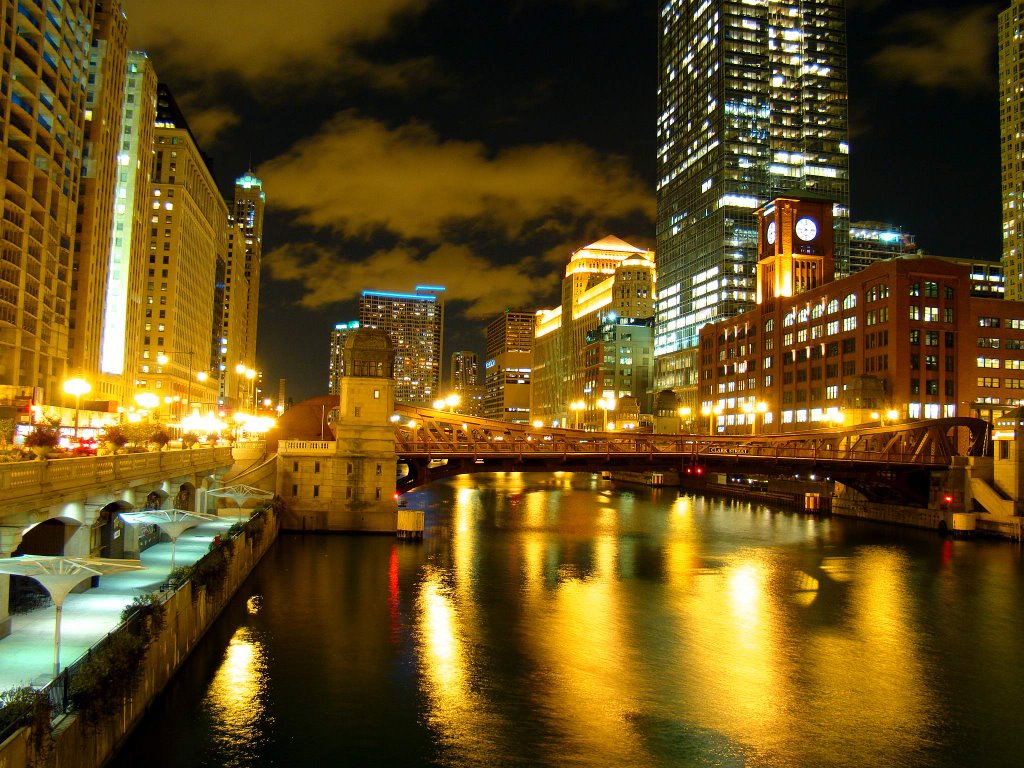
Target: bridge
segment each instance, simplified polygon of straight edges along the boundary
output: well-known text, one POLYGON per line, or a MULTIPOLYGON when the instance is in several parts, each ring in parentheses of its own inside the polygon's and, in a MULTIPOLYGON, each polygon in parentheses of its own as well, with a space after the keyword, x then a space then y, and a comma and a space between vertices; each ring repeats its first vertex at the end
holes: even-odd
POLYGON ((819 473, 855 488, 871 500, 887 500, 910 504, 927 503, 931 472, 950 469, 956 457, 986 455, 990 425, 983 420, 961 417, 880 425, 874 424, 786 433, 739 436, 621 432, 588 432, 571 429, 535 428, 531 426, 469 417, 432 409, 396 404, 394 422, 395 451, 406 470, 397 485, 402 493, 440 478, 474 472, 524 471, 675 471, 683 474, 722 471, 738 471, 751 474, 780 475, 819 473))

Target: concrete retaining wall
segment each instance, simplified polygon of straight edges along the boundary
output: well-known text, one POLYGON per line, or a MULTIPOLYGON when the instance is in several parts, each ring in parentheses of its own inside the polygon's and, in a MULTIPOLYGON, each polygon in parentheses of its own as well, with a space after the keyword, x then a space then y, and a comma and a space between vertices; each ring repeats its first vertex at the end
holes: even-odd
POLYGON ((204 588, 199 589, 194 600, 191 582, 186 584, 166 600, 166 623, 163 631, 150 645, 143 664, 140 682, 131 699, 125 701, 120 711, 114 713, 95 729, 87 728, 74 713, 55 722, 49 754, 36 761, 26 748, 27 729, 22 729, 0 746, 0 767, 5 768, 26 768, 30 765, 52 768, 99 768, 112 754, 143 715, 155 696, 160 693, 277 537, 280 522, 269 508, 263 534, 258 544, 242 535, 235 540, 223 589, 220 595, 207 595, 204 588))

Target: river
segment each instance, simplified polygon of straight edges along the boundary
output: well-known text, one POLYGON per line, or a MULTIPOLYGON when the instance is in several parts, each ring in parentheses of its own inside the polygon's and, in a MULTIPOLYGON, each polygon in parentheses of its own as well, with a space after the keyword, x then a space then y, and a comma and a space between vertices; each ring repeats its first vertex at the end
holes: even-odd
POLYGON ((784 768, 838 766, 1020 766, 1024 757, 1024 663, 1024 560, 1018 543, 944 540, 928 532, 772 510, 757 504, 680 494, 676 490, 616 485, 585 474, 466 475, 406 495, 408 506, 427 510, 424 542, 401 542, 385 536, 283 535, 122 749, 113 766, 223 767, 392 766, 758 766, 784 768))

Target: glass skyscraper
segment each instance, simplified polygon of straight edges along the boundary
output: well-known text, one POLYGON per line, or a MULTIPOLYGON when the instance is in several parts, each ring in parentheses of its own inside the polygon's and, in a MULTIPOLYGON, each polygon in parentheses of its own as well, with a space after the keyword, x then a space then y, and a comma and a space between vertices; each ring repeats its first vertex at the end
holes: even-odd
POLYGON ((657 215, 658 308, 655 329, 656 387, 695 392, 697 372, 694 361, 700 326, 750 309, 755 302, 758 231, 755 210, 787 190, 813 191, 834 201, 836 272, 848 272, 849 193, 845 0, 663 0, 660 20, 657 215))

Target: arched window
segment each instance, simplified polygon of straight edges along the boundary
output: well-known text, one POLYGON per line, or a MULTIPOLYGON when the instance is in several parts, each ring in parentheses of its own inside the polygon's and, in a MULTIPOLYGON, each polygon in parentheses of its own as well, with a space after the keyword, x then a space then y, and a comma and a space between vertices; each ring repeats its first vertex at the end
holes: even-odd
POLYGON ((800 310, 796 319, 800 322, 807 322, 809 317, 809 309, 805 307, 800 310))
POLYGON ((828 302, 827 308, 827 312, 831 314, 839 311, 839 303, 837 299, 833 299, 828 302))
POLYGON ((812 308, 811 313, 811 318, 819 318, 823 315, 824 311, 824 304, 817 304, 812 308))
POLYGON ((769 319, 765 324, 764 331, 767 333, 774 331, 774 319, 769 319))
POLYGON ((783 324, 788 327, 793 325, 795 321, 795 313, 792 311, 785 316, 783 324))
POLYGON ((856 307, 857 301, 857 297, 855 293, 851 293, 846 296, 843 301, 843 309, 851 309, 856 307))

